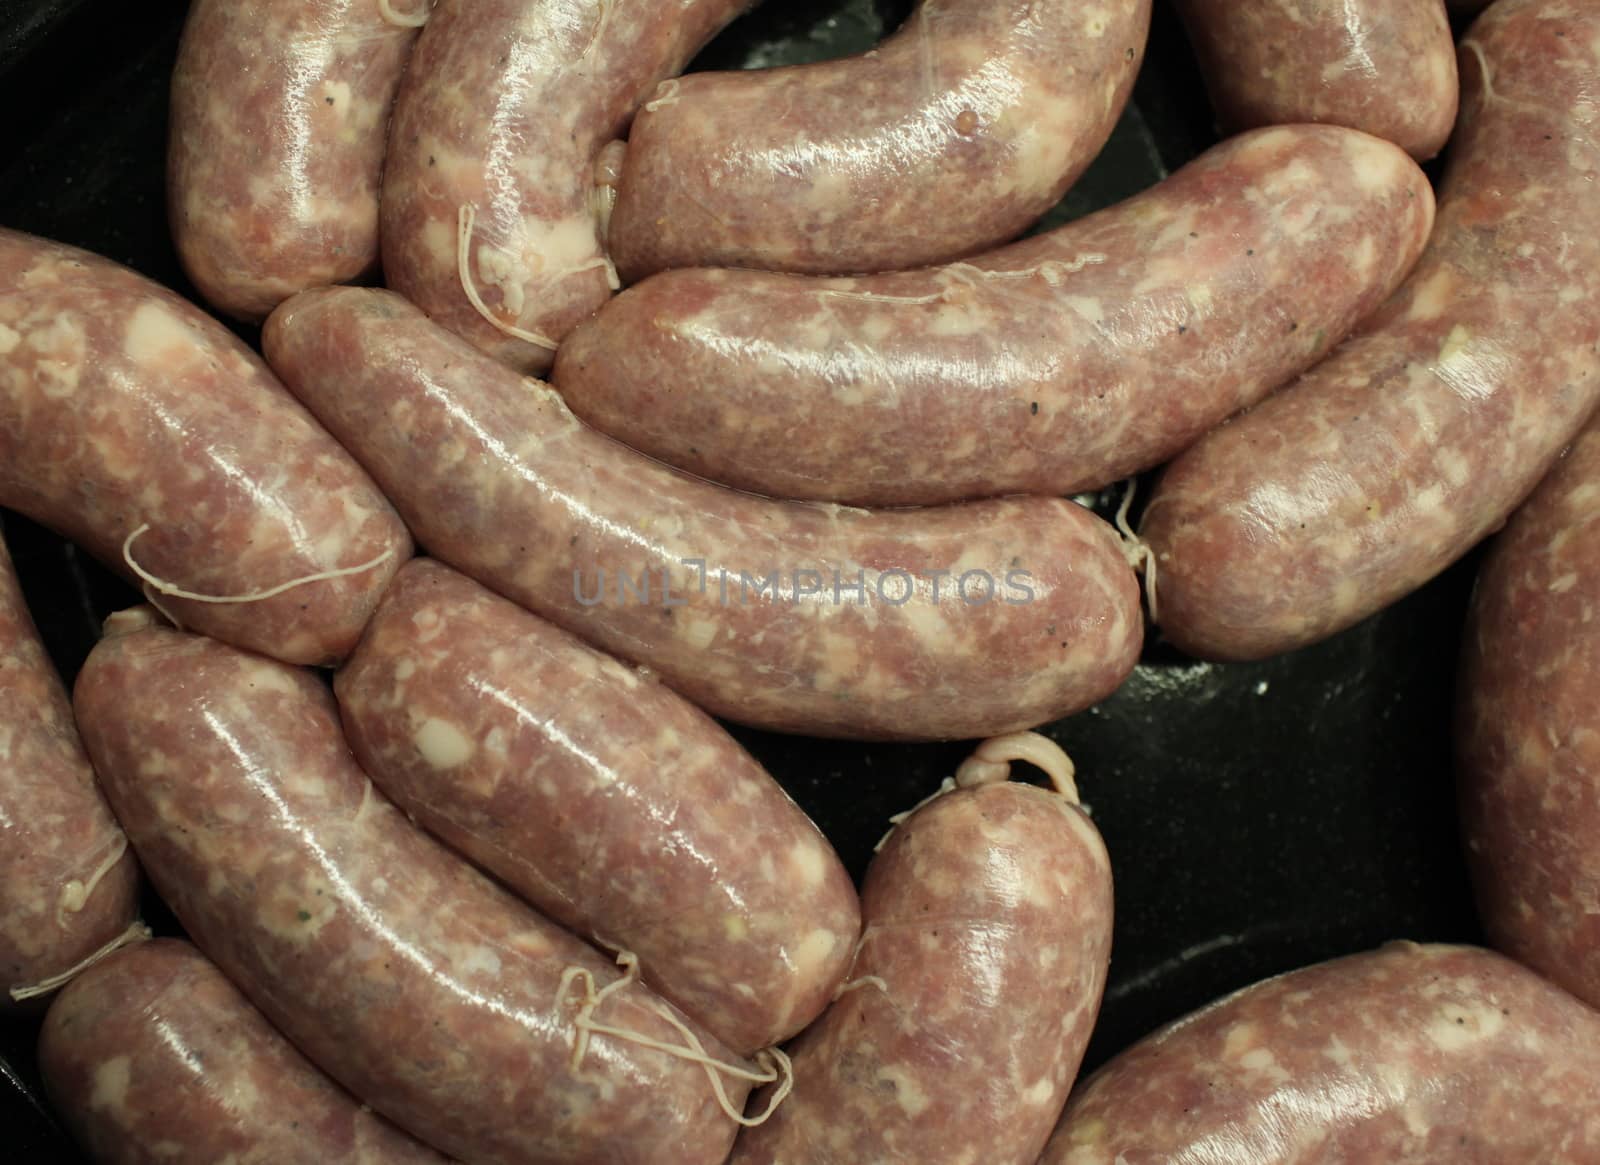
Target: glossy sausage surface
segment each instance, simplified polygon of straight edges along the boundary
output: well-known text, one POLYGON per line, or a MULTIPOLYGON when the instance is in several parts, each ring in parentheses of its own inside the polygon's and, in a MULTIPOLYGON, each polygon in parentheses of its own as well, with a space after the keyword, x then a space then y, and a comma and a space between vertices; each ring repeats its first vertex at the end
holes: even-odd
POLYGON ((1164 1028, 1117 1056, 1075 1093, 1039 1165, 1435 1165, 1591 1165, 1600 1155, 1600 1014, 1507 958, 1475 948, 1394 943, 1379 950, 1301 969, 1242 990, 1164 1028))
POLYGON ((1150 0, 924 0, 903 27, 876 50, 844 60, 766 70, 692 74, 665 82, 636 116, 622 162, 607 237, 617 268, 628 282, 669 267, 724 266, 841 274, 906 268, 958 258, 1012 238, 1056 203, 1105 143, 1132 91, 1150 22, 1150 0))
POLYGON ((925 271, 842 280, 709 268, 666 272, 626 291, 567 337, 551 380, 580 417, 636 448, 703 477, 770 495, 873 505, 929 504, 1016 492, 1066 494, 1095 489, 1166 460, 1225 418, 1312 366, 1392 293, 1420 255, 1433 220, 1433 194, 1423 173, 1395 147, 1355 132, 1329 127, 1296 126, 1252 133, 1222 144, 1151 190, 1086 219, 962 263, 925 271))
POLYGON ((383 588, 411 552, 410 536, 368 476, 286 391, 252 350, 190 303, 128 269, 78 249, 0 229, 0 504, 20 511, 71 539, 126 577, 135 577, 130 561, 171 589, 146 587, 146 595, 186 627, 297 663, 331 663, 352 649, 383 588))
POLYGON ((1157 557, 1157 620, 1167 638, 1191 654, 1214 659, 1257 659, 1312 643, 1350 626, 1430 580, 1499 524, 1533 488, 1600 400, 1600 100, 1600 6, 1568 0, 1501 0, 1462 43, 1463 111, 1439 198, 1438 220, 1430 245, 1404 287, 1327 360, 1256 408, 1208 435, 1170 464, 1152 496, 1140 530, 1157 557))
POLYGON ((1111 527, 1068 500, 1021 498, 917 511, 872 512, 756 498, 688 478, 605 438, 577 421, 556 393, 497 364, 425 321, 416 309, 391 293, 346 288, 305 293, 279 308, 264 331, 268 356, 293 389, 386 486, 431 554, 615 655, 649 666, 670 686, 715 715, 777 730, 874 739, 970 738, 1031 727, 1085 707, 1115 688, 1133 667, 1143 635, 1135 580, 1111 527))
POLYGON ((173 75, 168 156, 169 214, 176 246, 186 272, 209 303, 232 316, 259 321, 280 301, 305 288, 354 280, 372 271, 378 263, 378 202, 390 111, 420 21, 427 16, 428 0, 393 0, 392 17, 384 15, 384 0, 196 0, 191 4, 173 75))
POLYGON ((939 1162, 943 1165, 1034 1165, 1072 1085, 1099 1007, 1111 948, 1111 867, 1099 834, 1079 808, 1058 794, 1028 785, 1000 783, 942 793, 896 827, 869 868, 863 892, 865 929, 844 995, 793 1044, 795 1091, 767 1124, 742 1131, 729 1165, 860 1165, 871 1162, 939 1162))
POLYGON ((54 1106, 78 1140, 100 1165, 162 1165, 168 1163, 263 1165, 443 1165, 446 1159, 382 1120, 333 1083, 292 1047, 216 968, 187 941, 160 938, 118 952, 74 981, 53 1004, 39 1036, 39 1065, 54 1106))
POLYGON ((28 612, 9 553, 0 540, 0 1016, 27 1003, 12 996, 12 990, 26 991, 71 970, 127 930, 136 914, 137 866, 126 839, 104 800, 74 724, 70 702, 28 612))
POLYGON ((1463 832, 1481 919, 1493 945, 1600 1008, 1600 697, 1600 634, 1595 622, 1600 603, 1600 430, 1590 426, 1498 536, 1479 575, 1464 639, 1457 724, 1457 753, 1463 832))
POLYGON ((1349 126, 1391 141, 1419 159, 1430 159, 1444 146, 1457 114, 1459 84, 1453 40, 1443 0, 1177 0, 1220 122, 1233 129, 1310 122, 1349 126))
POLYGON ((542 912, 583 936, 637 953, 643 979, 734 1049, 747 1053, 788 1038, 816 1017, 840 981, 861 928, 857 892, 831 846, 770 776, 715 722, 669 689, 431 559, 403 567, 334 687, 355 756, 378 785, 417 821, 510 886, 542 912))
POLYGON ((508 364, 530 372, 546 369, 565 331, 607 301, 615 278, 599 238, 606 207, 596 175, 605 145, 622 132, 656 83, 679 72, 701 45, 748 4, 743 0, 439 0, 413 55, 397 100, 383 187, 382 242, 386 284, 419 305, 432 319, 508 364))
MULTIPOLYGON (((580 1031, 589 983, 599 1004, 587 1012, 595 1022, 679 1047, 694 1033, 666 1003, 635 982, 618 983, 618 971, 605 957, 533 911, 412 825, 364 776, 344 742, 333 697, 320 676, 196 636, 137 625, 98 644, 77 680, 74 706, 91 756, 149 877, 197 945, 307 1057, 383 1115, 444 1152, 483 1165, 715 1165, 725 1157, 736 1126, 718 1110, 707 1073, 695 1063, 614 1035, 580 1031)), ((726 1062, 732 1054, 710 1037, 694 1035, 709 1055, 726 1062)), ((737 1106, 749 1084, 729 1077, 725 1090, 737 1106)))

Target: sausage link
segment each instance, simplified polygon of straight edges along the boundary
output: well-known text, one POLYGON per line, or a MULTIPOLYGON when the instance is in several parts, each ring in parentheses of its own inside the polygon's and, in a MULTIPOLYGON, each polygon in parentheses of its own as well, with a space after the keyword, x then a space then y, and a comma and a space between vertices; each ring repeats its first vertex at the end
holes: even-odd
MULTIPOLYGON (((312 1061, 383 1115, 441 1150, 478 1165, 715 1164, 726 1156, 735 1125, 720 1113, 703 1067, 616 1035, 594 1032, 581 1044, 585 981, 600 999, 589 1019, 679 1047, 694 1033, 667 1003, 618 973, 601 955, 530 909, 412 826, 367 780, 344 743, 332 694, 313 673, 167 628, 134 626, 100 642, 79 675, 74 708, 108 795, 155 886, 197 944, 312 1061)), ((710 1056, 726 1061, 731 1054, 710 1037, 695 1037, 710 1056)), ((749 1085, 731 1074, 724 1085, 735 1106, 749 1085)))
MULTIPOLYGON (((385 16, 383 0, 193 0, 173 72, 168 159, 169 214, 179 259, 203 297, 217 309, 242 319, 260 320, 285 298, 306 288, 358 279, 376 268, 378 257, 378 199, 390 110, 418 27, 385 16)), ((424 18, 429 0, 408 0, 424 18)))
POLYGON ((1600 593, 1600 431, 1591 426, 1498 536, 1478 578, 1464 640, 1458 711, 1458 765, 1464 836, 1482 922, 1493 944, 1600 1009, 1600 768, 1600 727, 1595 710, 1600 691, 1600 642, 1592 622, 1600 593))
POLYGON ((137 910, 137 867, 126 838, 103 799, 82 746, 66 694, 27 611, 8 550, 0 540, 0 1017, 19 1007, 13 991, 25 993, 70 971, 128 931, 137 910))
POLYGON ((1067 0, 925 0, 901 29, 877 49, 849 59, 765 70, 692 74, 662 85, 633 122, 607 237, 618 270, 627 282, 670 267, 721 266, 835 274, 881 271, 945 262, 1011 239, 1056 203, 1103 146, 1132 93, 1150 23, 1150 0, 1116 0, 1091 4, 1067 0))
POLYGON ((565 331, 606 302, 616 283, 598 234, 606 187, 596 185, 596 169, 608 142, 623 131, 656 83, 679 72, 699 48, 750 2, 741 0, 439 0, 401 86, 390 136, 382 206, 383 263, 388 285, 420 306, 432 319, 504 362, 531 372, 546 370, 565 331))
POLYGON ((1443 0, 1177 0, 1177 7, 1193 43, 1217 116, 1230 129, 1309 122, 1349 126, 1391 141, 1422 161, 1433 157, 1443 147, 1455 121, 1460 91, 1454 44, 1443 0))
POLYGON ((1109 1062, 1075 1094, 1038 1165, 1166 1165, 1173 1162, 1226 1162, 1230 1165, 1312 1165, 1325 1162, 1384 1165, 1588 1165, 1600 1158, 1600 1014, 1501 955, 1468 947, 1395 945, 1307 968, 1247 988, 1156 1032, 1109 1062))
POLYGON ((1426 582, 1497 526, 1538 481, 1600 400, 1600 203, 1593 195, 1600 164, 1600 108, 1592 99, 1600 68, 1600 6, 1568 0, 1502 0, 1461 46, 1465 102, 1430 245, 1405 286, 1325 362, 1245 415, 1208 435, 1172 463, 1152 497, 1141 531, 1156 555, 1158 615, 1165 636, 1191 654, 1214 659, 1258 658, 1304 646, 1352 625, 1426 582))
POLYGON ((52 1104, 99 1165, 169 1165, 173 1162, 290 1165, 441 1165, 447 1160, 372 1114, 304 1059, 206 958, 185 941, 160 939, 118 952, 74 981, 53 1003, 39 1036, 39 1063, 52 1104))
POLYGON ((548 916, 579 933, 636 953, 644 980, 735 1050, 748 1053, 792 1036, 822 1011, 845 970, 860 929, 859 903, 849 876, 821 833, 750 756, 710 718, 676 694, 435 561, 417 560, 402 569, 334 688, 356 758, 388 796, 425 827, 493 873, 548 916))
POLYGON ((1015 492, 1069 494, 1099 487, 1168 459, 1214 425, 1311 366, 1396 289, 1426 244, 1435 206, 1427 177, 1398 149, 1353 131, 1300 125, 1254 133, 1220 145, 1154 189, 1089 218, 970 261, 933 270, 838 281, 747 271, 688 270, 663 273, 627 291, 567 337, 552 379, 579 417, 636 448, 710 480, 771 495, 874 505, 928 504, 1015 492))
POLYGON ((147 585, 145 595, 188 628, 296 663, 327 663, 352 649, 383 588, 412 550, 408 533, 369 478, 282 387, 252 350, 188 302, 125 268, 71 247, 0 229, 0 502, 58 531, 131 579, 134 565, 163 585, 147 585))
POLYGON ((1026 785, 1003 783, 956 790, 936 797, 895 828, 869 869, 863 892, 864 934, 844 995, 793 1044, 795 1091, 767 1124, 742 1132, 729 1165, 862 1165, 869 1162, 937 1162, 949 1165, 1034 1165, 1072 1085, 1100 1004, 1111 949, 1111 866, 1098 832, 1076 805, 1056 793, 1026 785))
POLYGON ((656 670, 667 684, 716 715, 777 730, 878 739, 969 738, 1030 727, 1086 706, 1113 690, 1133 667, 1143 635, 1136 581, 1110 528, 1083 508, 1060 499, 1012 499, 934 510, 877 513, 754 498, 683 476, 582 426, 554 392, 491 361, 425 321, 417 310, 389 292, 328 288, 289 300, 268 322, 263 339, 272 362, 303 399, 391 491, 431 554, 608 651, 656 670))

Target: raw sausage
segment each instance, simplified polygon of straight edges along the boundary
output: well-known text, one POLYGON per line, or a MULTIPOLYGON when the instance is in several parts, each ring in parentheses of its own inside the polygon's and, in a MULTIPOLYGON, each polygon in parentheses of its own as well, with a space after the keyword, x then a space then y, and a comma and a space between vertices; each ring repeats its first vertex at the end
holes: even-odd
POLYGON ((733 1049, 748 1053, 792 1036, 823 1010, 845 969, 860 930, 859 902, 849 876, 822 835, 783 791, 714 721, 669 690, 437 562, 418 559, 402 569, 334 687, 356 759, 383 790, 417 821, 494 874, 547 915, 579 933, 638 954, 642 978, 733 1049))
POLYGON ((1097 215, 967 262, 933 270, 838 281, 745 271, 689 270, 663 273, 624 293, 566 339, 552 379, 578 416, 642 451, 710 479, 767 494, 870 505, 926 504, 1014 492, 1068 494, 1096 488, 1167 459, 1226 417, 1311 366, 1398 287, 1425 245, 1435 207, 1426 176, 1398 149, 1354 131, 1300 125, 1250 134, 1217 147, 1154 189, 1097 215))
POLYGON ((173 1162, 249 1165, 444 1165, 445 1159, 371 1113, 303 1058, 206 958, 185 941, 160 939, 118 952, 77 979, 52 1005, 39 1037, 39 1065, 55 1109, 96 1162, 106 1165, 162 1165, 173 1162))
POLYGON ((1217 659, 1260 658, 1309 644, 1344 629, 1426 582, 1498 525, 1535 485, 1600 399, 1600 204, 1594 193, 1600 162, 1600 108, 1592 99, 1600 61, 1600 6, 1568 0, 1501 0, 1462 44, 1463 111, 1429 247, 1405 286, 1324 363, 1256 408, 1204 438, 1170 465, 1143 518, 1142 533, 1157 557, 1157 618, 1167 639, 1193 655, 1217 659))
POLYGON ((704 42, 750 3, 742 0, 440 0, 415 50, 396 105, 383 190, 383 264, 388 283, 442 325, 510 365, 535 373, 546 369, 565 331, 603 304, 617 284, 599 237, 604 210, 595 176, 607 143, 620 134, 656 83, 679 72, 704 42))
POLYGON ((384 586, 412 551, 408 533, 369 478, 283 389, 254 352, 188 302, 125 268, 62 244, 0 229, 0 505, 14 508, 70 538, 122 573, 146 582, 146 595, 186 627, 294 662, 325 664, 352 649, 384 586))
POLYGON ((302 289, 357 279, 374 269, 378 258, 378 197, 390 111, 418 26, 427 16, 427 0, 193 0, 173 72, 168 159, 169 216, 179 259, 203 297, 217 309, 245 320, 260 320, 282 299, 302 289))
MULTIPOLYGON (((697 1036, 669 1005, 618 972, 597 952, 538 915, 410 824, 367 780, 344 743, 332 694, 316 675, 200 637, 132 621, 118 615, 80 673, 74 704, 89 752, 148 875, 196 943, 310 1059, 378 1111, 433 1146, 477 1165, 717 1163, 727 1154, 735 1125, 717 1110, 710 1077, 698 1064, 608 1033, 617 1028, 676 1047, 695 1042, 718 1061, 732 1056, 712 1038, 697 1036)), ((749 1084, 725 1073, 729 1103, 738 1106, 749 1084)))
POLYGON ((613 260, 626 282, 674 266, 735 266, 838 275, 941 263, 1009 240, 1056 203, 1105 143, 1130 96, 1150 24, 1150 0, 924 0, 905 25, 879 48, 855 58, 768 70, 693 74, 663 83, 635 119, 623 159, 607 236, 613 260))
POLYGON ((1360 129, 1395 143, 1419 159, 1432 158, 1446 143, 1457 113, 1459 86, 1453 39, 1442 0, 1177 0, 1177 7, 1193 43, 1218 119, 1231 130, 1304 122, 1328 123, 1360 129))
POLYGON ((28 615, 7 548, 0 540, 0 1016, 128 933, 136 912, 137 868, 125 837, 103 799, 74 725, 69 700, 28 615))
POLYGON ((1479 576, 1464 640, 1458 712, 1458 766, 1464 837, 1482 922, 1494 945, 1600 1009, 1600 696, 1600 632, 1593 622, 1600 594, 1600 431, 1591 426, 1498 536, 1479 576))
POLYGON ((497 365, 428 323, 397 295, 358 288, 307 292, 279 308, 263 333, 269 358, 298 395, 351 447, 396 499, 430 553, 610 652, 652 668, 669 685, 715 715, 780 731, 879 739, 968 738, 1029 727, 1085 707, 1114 689, 1133 667, 1143 635, 1136 580, 1110 527, 1070 501, 1029 497, 924 511, 875 513, 754 498, 682 476, 591 431, 574 418, 554 391, 497 365))
POLYGON ((1222 1162, 1232 1165, 1310 1165, 1331 1162, 1407 1165, 1589 1165, 1600 1157, 1600 1015, 1509 959, 1472 947, 1396 945, 1306 968, 1247 988, 1163 1029, 1116 1057, 1075 1094, 1039 1165, 1157 1165, 1222 1162))
POLYGON ((767 1124, 742 1132, 729 1165, 873 1165, 891 1162, 937 1162, 941 1165, 1033 1165, 1066 1101, 1099 1007, 1111 947, 1111 870, 1101 837, 1073 800, 1043 788, 1005 782, 960 788, 935 797, 897 826, 868 870, 862 898, 866 928, 844 995, 793 1044, 795 1090, 767 1124))

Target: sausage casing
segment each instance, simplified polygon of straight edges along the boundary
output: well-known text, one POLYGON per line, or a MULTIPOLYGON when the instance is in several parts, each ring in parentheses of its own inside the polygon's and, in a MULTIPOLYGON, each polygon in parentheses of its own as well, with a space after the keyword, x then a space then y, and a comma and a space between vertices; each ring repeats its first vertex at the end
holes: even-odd
POLYGON ((1171 463, 1151 497, 1140 531, 1157 556, 1157 618, 1167 639, 1194 655, 1219 659, 1260 658, 1306 645, 1352 625, 1428 581, 1499 524, 1536 484, 1600 399, 1600 202, 1593 196, 1600 165, 1600 108, 1592 98, 1600 65, 1600 9, 1588 2, 1501 0, 1461 44, 1464 108, 1439 197, 1438 221, 1428 248, 1404 287, 1327 360, 1290 386, 1201 440, 1171 463))
POLYGON ((416 820, 498 877, 547 915, 576 932, 638 954, 643 979, 735 1050, 748 1053, 790 1037, 822 1011, 845 970, 861 925, 856 891, 832 847, 769 775, 709 717, 668 689, 433 560, 416 560, 402 569, 334 686, 356 758, 379 786, 416 820))
POLYGON ((166 1162, 230 1162, 236 1165, 444 1165, 445 1159, 370 1112, 302 1057, 201 953, 182 940, 158 939, 117 952, 79 977, 54 1002, 39 1036, 39 1065, 56 1110, 99 1165, 159 1165, 166 1162))
MULTIPOLYGON (((317 1065, 394 1123, 451 1155, 487 1165, 718 1163, 728 1151, 735 1125, 718 1110, 708 1076, 699 1065, 616 1036, 595 1034, 576 1064, 584 978, 599 990, 616 983, 618 972, 602 955, 534 912, 417 829, 366 780, 344 743, 332 694, 317 675, 193 635, 149 626, 102 639, 79 674, 74 705, 91 756, 148 875, 201 950, 317 1065)), ((637 983, 626 983, 602 998, 595 1021, 676 1046, 687 1043, 675 1011, 637 983)), ((732 1055, 709 1036, 699 1038, 709 1055, 726 1061, 732 1055)), ((736 1106, 749 1085, 729 1077, 725 1089, 736 1106)))
POLYGON ((148 589, 145 594, 188 628, 296 663, 327 663, 352 649, 384 586, 411 552, 410 535, 365 473, 279 384, 257 355, 195 306, 124 267, 71 247, 0 229, 0 503, 50 526, 130 578, 133 564, 181 593, 148 589))
POLYGON ((416 309, 391 293, 343 288, 303 293, 277 310, 263 334, 269 358, 304 402, 349 445, 390 492, 431 554, 615 655, 649 666, 669 685, 715 715, 777 730, 878 739, 968 738, 1035 726, 1086 706, 1116 688, 1136 661, 1143 630, 1135 577, 1111 528, 1069 500, 1022 497, 918 511, 873 512, 763 499, 716 487, 669 470, 581 425, 554 392, 491 361, 424 320, 416 309))

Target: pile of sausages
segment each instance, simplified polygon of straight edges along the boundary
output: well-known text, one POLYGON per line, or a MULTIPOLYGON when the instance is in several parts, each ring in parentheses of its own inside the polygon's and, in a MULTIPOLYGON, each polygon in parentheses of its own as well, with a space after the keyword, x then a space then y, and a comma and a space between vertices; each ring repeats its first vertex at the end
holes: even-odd
POLYGON ((148 602, 112 616, 69 696, 50 667, 0 545, 0 1008, 43 1016, 38 1059, 57 1113, 97 1162, 467 1162, 473 1165, 1149 1165, 1156 1162, 1600 1162, 1600 428, 1584 429, 1600 397, 1600 0, 1496 0, 1454 44, 1443 0, 1177 0, 1228 138, 1122 205, 1017 242, 1095 157, 1129 99, 1150 24, 1150 0, 926 0, 883 46, 854 59, 754 72, 677 74, 744 5, 733 0, 193 0, 173 81, 168 195, 177 253, 211 308, 263 326, 261 356, 194 304, 99 256, 0 230, 0 504, 51 527, 124 575, 148 602), (1136 665, 1149 621, 1179 649, 1206 660, 1260 659, 1325 639, 1420 586, 1503 525, 1481 574, 1465 639, 1458 733, 1463 822, 1489 949, 1395 944, 1265 981, 1155 1033, 1076 1086, 1111 957, 1112 865, 1059 748, 1032 730, 1106 698, 1136 665), (828 841, 713 717, 784 732, 865 740, 983 740, 945 786, 893 822, 858 894, 828 841), (1067 499, 1162 466, 1136 531, 1067 499), (141 872, 188 936, 153 939, 138 917, 141 872), (1451 142, 1438 193, 1419 167, 1451 142))

